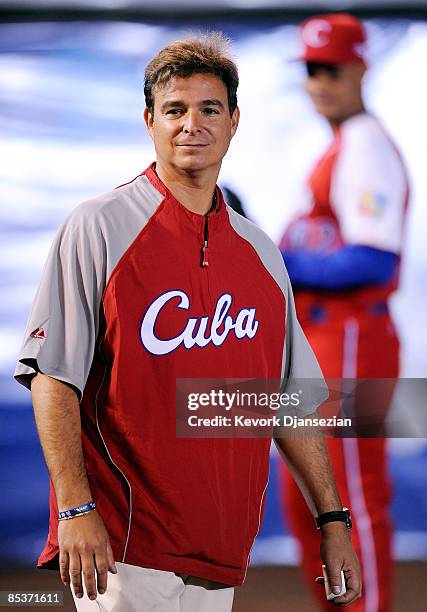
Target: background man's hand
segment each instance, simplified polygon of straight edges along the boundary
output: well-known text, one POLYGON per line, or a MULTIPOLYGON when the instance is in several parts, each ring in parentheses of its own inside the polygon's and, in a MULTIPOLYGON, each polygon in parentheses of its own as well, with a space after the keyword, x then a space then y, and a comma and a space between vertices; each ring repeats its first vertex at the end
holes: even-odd
MULTIPOLYGON (((350 538, 348 530, 345 524, 340 522, 334 522, 322 526, 321 531, 321 538, 320 551, 322 560, 325 565, 330 587, 333 592, 340 592, 341 588, 341 570, 343 570, 346 582, 347 592, 342 596, 334 598, 332 601, 335 605, 346 606, 350 604, 361 596, 361 576, 360 565, 352 544, 350 538)), ((318 577, 315 581, 320 584, 324 584, 324 578, 318 577)))
POLYGON ((87 514, 72 519, 59 521, 58 534, 60 553, 59 559, 61 580, 66 585, 71 584, 77 598, 83 597, 83 581, 89 599, 96 599, 97 593, 104 594, 107 588, 108 570, 115 575, 117 572, 108 534, 102 520, 97 511, 93 510, 87 514))

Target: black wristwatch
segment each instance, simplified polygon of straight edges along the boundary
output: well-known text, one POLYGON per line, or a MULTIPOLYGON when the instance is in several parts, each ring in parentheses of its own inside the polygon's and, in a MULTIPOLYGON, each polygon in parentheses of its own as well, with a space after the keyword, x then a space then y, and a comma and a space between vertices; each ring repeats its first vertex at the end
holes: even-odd
POLYGON ((348 508, 344 508, 339 511, 334 511, 326 512, 321 514, 315 518, 317 529, 320 529, 325 523, 340 521, 344 522, 349 530, 352 528, 352 524, 350 512, 348 508))

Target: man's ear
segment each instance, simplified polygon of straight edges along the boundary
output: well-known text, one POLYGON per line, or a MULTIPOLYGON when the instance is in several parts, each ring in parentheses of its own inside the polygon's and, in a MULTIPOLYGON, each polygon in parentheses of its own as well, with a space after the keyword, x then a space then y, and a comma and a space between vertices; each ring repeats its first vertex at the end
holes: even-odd
POLYGON ((154 121, 153 116, 147 107, 144 110, 144 120, 146 124, 148 132, 149 132, 151 138, 153 138, 153 123, 154 121))
POLYGON ((240 117, 240 110, 238 106, 237 106, 232 115, 231 120, 231 137, 233 137, 237 129, 239 123, 240 117))

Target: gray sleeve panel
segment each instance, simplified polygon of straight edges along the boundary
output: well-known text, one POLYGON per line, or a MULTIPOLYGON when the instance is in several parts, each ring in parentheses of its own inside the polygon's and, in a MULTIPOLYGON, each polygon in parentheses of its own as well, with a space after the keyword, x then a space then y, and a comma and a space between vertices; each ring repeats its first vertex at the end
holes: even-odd
POLYGON ((257 253, 264 266, 279 286, 285 298, 286 304, 286 333, 282 359, 282 392, 290 394, 302 390, 301 401, 298 411, 298 416, 303 416, 311 413, 328 398, 328 391, 321 369, 297 319, 293 294, 289 278, 280 251, 268 236, 255 224, 243 217, 227 206, 230 222, 237 234, 250 243, 257 253))
POLYGON ((297 394, 300 399, 300 403, 295 413, 299 418, 312 413, 328 398, 329 392, 320 367, 313 351, 305 335, 297 318, 293 293, 287 272, 285 268, 286 284, 285 292, 286 298, 286 332, 282 376, 282 393, 297 394))
POLYGON ((264 266, 279 286, 282 292, 286 296, 285 290, 286 284, 286 273, 282 257, 279 250, 266 233, 261 230, 258 226, 233 210, 230 206, 227 205, 227 210, 232 227, 240 237, 250 243, 257 253, 264 266))
POLYGON ((143 175, 132 182, 109 193, 83 203, 74 210, 60 229, 50 250, 27 324, 23 343, 14 375, 17 381, 30 388, 32 377, 39 371, 73 386, 81 399, 92 363, 99 322, 99 310, 104 289, 111 274, 121 258, 154 213, 163 197, 143 175), (38 327, 43 329, 45 338, 36 338, 31 335, 38 327))

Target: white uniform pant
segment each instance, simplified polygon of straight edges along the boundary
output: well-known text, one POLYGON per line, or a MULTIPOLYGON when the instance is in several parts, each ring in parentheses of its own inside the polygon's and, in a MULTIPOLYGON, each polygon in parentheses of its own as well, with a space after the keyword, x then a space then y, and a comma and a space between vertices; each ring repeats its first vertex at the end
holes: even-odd
POLYGON ((102 595, 98 594, 96 600, 90 600, 85 593, 82 599, 76 598, 71 588, 76 607, 78 612, 227 612, 231 612, 233 602, 234 588, 220 585, 216 583, 186 575, 177 575, 172 572, 144 568, 116 562, 117 574, 108 573, 108 581, 106 593, 102 595))

